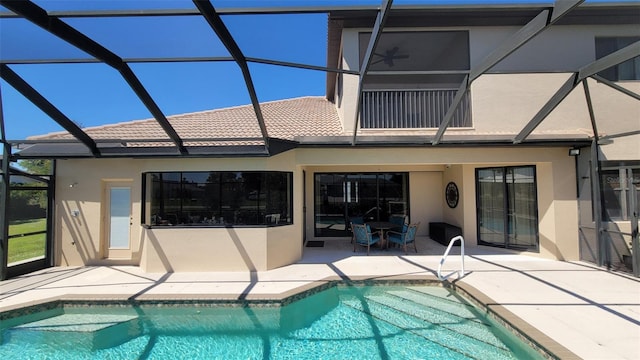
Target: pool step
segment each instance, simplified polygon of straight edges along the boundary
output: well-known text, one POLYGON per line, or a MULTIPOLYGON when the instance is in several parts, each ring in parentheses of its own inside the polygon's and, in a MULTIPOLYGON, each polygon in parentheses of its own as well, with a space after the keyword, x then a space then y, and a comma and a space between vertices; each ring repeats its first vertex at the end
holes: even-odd
POLYGON ((436 313, 446 315, 453 317, 460 321, 471 321, 483 326, 491 326, 491 323, 478 318, 478 314, 472 311, 473 307, 472 305, 462 303, 456 299, 454 300, 448 300, 438 297, 437 295, 427 294, 410 290, 393 290, 386 293, 399 299, 400 299, 412 302, 436 311, 436 313))
MULTIPOLYGON (((423 301, 425 299, 407 299, 399 297, 397 293, 393 295, 376 296, 368 297, 371 300, 399 311, 403 313, 420 319, 435 325, 438 325, 453 331, 486 343, 496 347, 506 347, 490 330, 490 324, 486 324, 478 319, 467 317, 462 317, 439 309, 438 306, 442 305, 440 302, 431 300, 431 303, 423 301)), ((408 292, 401 295, 411 296, 408 292)))
POLYGON ((366 295, 367 304, 363 305, 362 299, 354 297, 343 300, 344 304, 366 313, 378 319, 415 334, 440 345, 451 349, 471 358, 480 359, 513 359, 512 355, 503 343, 489 333, 487 337, 487 330, 482 322, 472 321, 463 317, 459 317, 446 313, 440 314, 438 310, 430 309, 424 305, 400 298, 396 295, 386 294, 377 294, 375 295, 366 295))
POLYGON ((463 299, 453 291, 447 288, 432 286, 410 286, 405 289, 418 293, 422 298, 437 300, 439 303, 451 305, 451 309, 462 308, 463 313, 475 315, 473 312, 474 306, 470 304, 465 300, 463 299))
POLYGON ((84 346, 94 350, 110 348, 127 342, 141 335, 142 329, 137 316, 126 315, 86 314, 64 314, 16 326, 8 330, 8 335, 18 342, 22 339, 28 343, 34 335, 44 339, 51 338, 53 342, 62 339, 73 346, 84 346))
POLYGON ((278 329, 280 322, 280 315, 278 309, 270 308, 218 308, 214 307, 210 308, 197 308, 165 309, 160 308, 149 311, 145 315, 152 317, 153 322, 145 322, 145 326, 151 327, 146 330, 167 336, 199 335, 214 334, 238 334, 255 332, 259 329, 267 331, 278 329))

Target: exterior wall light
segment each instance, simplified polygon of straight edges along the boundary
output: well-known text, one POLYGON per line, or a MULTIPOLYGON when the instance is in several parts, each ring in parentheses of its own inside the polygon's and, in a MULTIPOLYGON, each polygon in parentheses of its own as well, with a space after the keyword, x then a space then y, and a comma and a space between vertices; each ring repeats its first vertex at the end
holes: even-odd
POLYGON ((569 150, 569 154, 567 155, 572 156, 579 156, 580 154, 580 149, 578 148, 572 148, 570 149, 569 150))

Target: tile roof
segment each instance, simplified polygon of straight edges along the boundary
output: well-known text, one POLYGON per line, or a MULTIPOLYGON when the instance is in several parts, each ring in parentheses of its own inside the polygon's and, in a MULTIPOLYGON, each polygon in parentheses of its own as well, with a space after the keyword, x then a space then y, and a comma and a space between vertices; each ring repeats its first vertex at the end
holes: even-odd
MULTIPOLYGON (((262 144, 262 134, 253 107, 249 105, 167 116, 167 119, 187 146, 236 145, 262 144)), ((330 136, 343 135, 342 126, 334 104, 322 97, 302 97, 297 98, 261 103, 261 109, 269 137, 291 140, 299 136, 330 136)), ((174 146, 160 125, 153 119, 146 119, 87 128, 82 129, 95 140, 116 140, 127 142, 127 146, 174 146)), ((32 140, 74 139, 72 135, 67 132, 57 132, 28 138, 32 140)))
MULTIPOLYGON (((301 97, 297 98, 261 103, 261 109, 269 137, 285 140, 299 141, 306 144, 342 145, 351 143, 353 134, 345 132, 334 104, 323 97, 301 97)), ((259 124, 252 105, 232 107, 168 116, 167 118, 187 147, 259 146, 264 144, 259 124)), ((171 147, 175 146, 159 124, 153 119, 147 119, 86 128, 82 129, 97 142, 106 143, 104 147, 144 148, 171 147)), ((359 142, 368 144, 397 143, 429 143, 438 129, 359 129, 358 134, 359 142)), ((507 131, 480 131, 474 128, 449 128, 443 138, 444 142, 478 141, 485 143, 489 141, 500 143, 511 140, 518 133, 507 131)), ((590 129, 557 129, 548 131, 537 130, 531 134, 531 138, 552 140, 573 139, 586 139, 592 135, 590 129)), ((77 140, 67 132, 58 132, 29 138, 29 140, 77 140)))

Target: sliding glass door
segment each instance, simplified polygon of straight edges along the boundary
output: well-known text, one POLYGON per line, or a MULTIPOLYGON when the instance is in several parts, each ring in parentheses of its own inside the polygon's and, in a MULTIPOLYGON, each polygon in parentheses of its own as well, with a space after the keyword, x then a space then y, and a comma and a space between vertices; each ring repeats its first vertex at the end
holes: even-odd
POLYGON ((408 173, 316 173, 314 177, 315 188, 314 195, 315 222, 314 227, 316 236, 323 237, 339 237, 350 236, 349 222, 352 217, 359 217, 366 221, 388 220, 389 215, 399 213, 408 215, 408 173))
POLYGON ((480 169, 476 169, 477 206, 478 240, 480 244, 510 248, 534 250, 538 250, 538 232, 537 199, 535 175, 535 166, 524 166, 522 167, 504 167, 480 169))

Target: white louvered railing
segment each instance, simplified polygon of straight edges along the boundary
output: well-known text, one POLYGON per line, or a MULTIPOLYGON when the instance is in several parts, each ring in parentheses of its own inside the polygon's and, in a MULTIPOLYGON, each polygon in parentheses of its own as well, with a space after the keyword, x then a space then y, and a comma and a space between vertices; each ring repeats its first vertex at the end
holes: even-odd
MULTIPOLYGON (((365 90, 362 95, 361 114, 361 128, 368 129, 428 128, 438 128, 441 123, 455 96, 457 90, 365 90)), ((468 91, 457 108, 449 125, 450 128, 463 127, 471 127, 471 120, 470 97, 468 91)))

